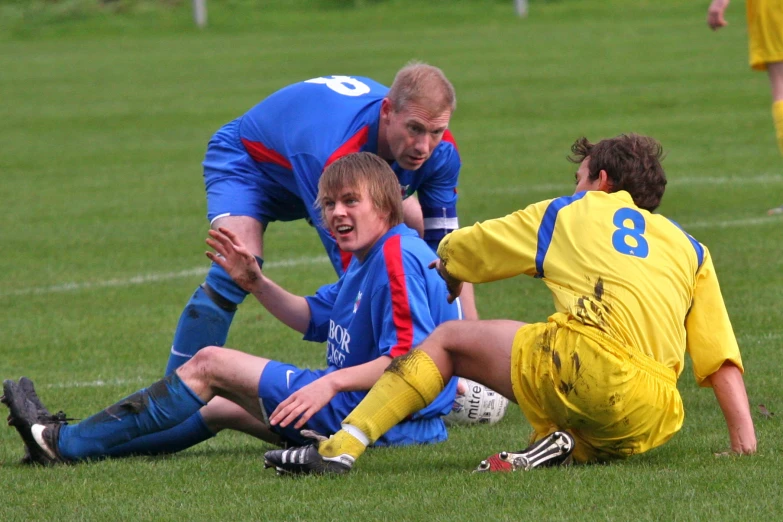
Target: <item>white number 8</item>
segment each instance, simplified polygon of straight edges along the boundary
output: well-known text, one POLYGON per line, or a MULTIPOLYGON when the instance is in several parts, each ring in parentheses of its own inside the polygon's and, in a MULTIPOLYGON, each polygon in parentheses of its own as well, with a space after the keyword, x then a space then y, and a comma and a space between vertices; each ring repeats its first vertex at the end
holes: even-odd
POLYGON ((324 84, 329 88, 339 94, 349 96, 359 96, 370 92, 370 87, 364 83, 354 78, 347 76, 334 75, 328 78, 322 77, 306 80, 306 83, 324 84))

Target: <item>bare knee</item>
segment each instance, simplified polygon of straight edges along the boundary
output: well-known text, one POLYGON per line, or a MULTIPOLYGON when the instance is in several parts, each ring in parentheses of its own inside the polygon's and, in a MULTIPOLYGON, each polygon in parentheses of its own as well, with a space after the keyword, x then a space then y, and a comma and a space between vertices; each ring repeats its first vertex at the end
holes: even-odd
POLYGON ((189 383, 192 388, 197 383, 202 387, 210 387, 214 379, 215 368, 219 368, 220 362, 223 356, 224 349, 216 346, 209 346, 201 349, 188 361, 177 370, 180 378, 189 383))
POLYGON ((225 216, 217 219, 211 225, 213 229, 225 228, 233 232, 242 242, 249 251, 255 255, 263 257, 263 238, 264 228, 261 222, 249 216, 225 216))
POLYGON ((463 321, 449 321, 439 325, 417 348, 425 352, 433 360, 440 370, 444 377, 448 377, 453 373, 454 361, 458 347, 455 341, 459 335, 460 325, 463 321))

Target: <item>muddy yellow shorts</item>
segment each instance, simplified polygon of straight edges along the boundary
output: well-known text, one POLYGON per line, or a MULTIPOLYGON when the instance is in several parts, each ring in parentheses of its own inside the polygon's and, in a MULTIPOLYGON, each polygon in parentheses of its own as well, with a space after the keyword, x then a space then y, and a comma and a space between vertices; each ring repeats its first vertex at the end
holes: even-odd
POLYGON ((597 329, 590 328, 559 313, 550 317, 548 322, 525 325, 516 333, 512 353, 511 376, 515 397, 522 411, 535 430, 531 442, 559 429, 571 432, 577 441, 573 456, 577 462, 606 461, 641 453, 667 442, 681 427, 684 417, 682 401, 676 386, 676 373, 643 353, 622 345, 597 329))
POLYGON ((749 39, 749 54, 751 68, 758 70, 766 70, 767 63, 783 61, 783 0, 746 0, 746 5, 749 39))

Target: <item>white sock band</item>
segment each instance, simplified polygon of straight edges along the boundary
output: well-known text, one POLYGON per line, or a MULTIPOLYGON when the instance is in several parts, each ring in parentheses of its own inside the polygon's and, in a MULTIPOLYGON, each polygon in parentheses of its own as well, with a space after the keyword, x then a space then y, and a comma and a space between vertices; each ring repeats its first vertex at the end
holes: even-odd
POLYGON ((368 437, 358 428, 350 424, 342 424, 341 427, 342 429, 355 438, 366 447, 368 446, 370 442, 368 437))

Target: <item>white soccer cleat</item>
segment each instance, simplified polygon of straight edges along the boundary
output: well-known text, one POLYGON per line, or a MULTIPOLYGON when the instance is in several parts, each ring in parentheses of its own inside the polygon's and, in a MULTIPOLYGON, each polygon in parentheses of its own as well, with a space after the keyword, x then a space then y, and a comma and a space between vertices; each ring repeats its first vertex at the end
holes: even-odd
POLYGON ((557 431, 534 443, 520 452, 500 452, 481 462, 475 472, 511 472, 519 470, 527 471, 535 468, 570 464, 575 442, 574 438, 568 433, 563 431, 557 431))

